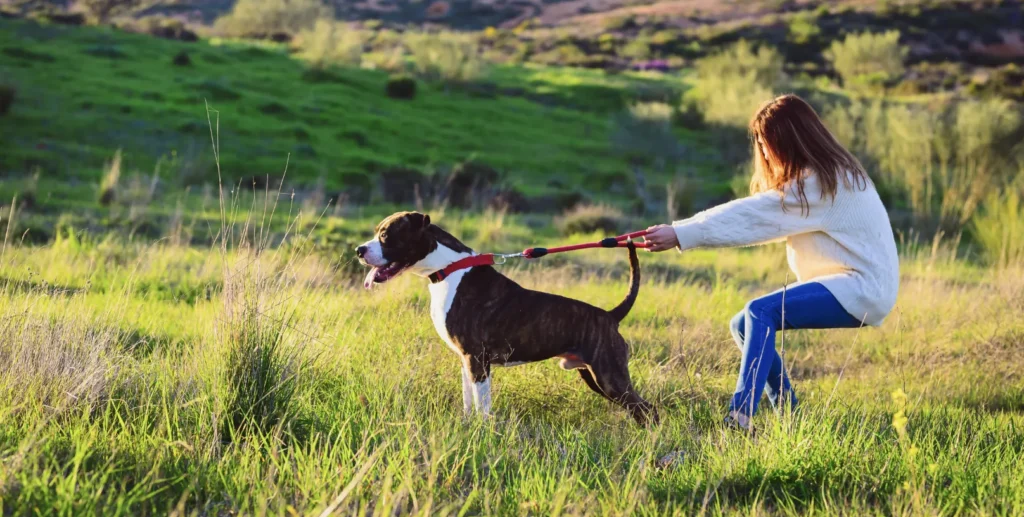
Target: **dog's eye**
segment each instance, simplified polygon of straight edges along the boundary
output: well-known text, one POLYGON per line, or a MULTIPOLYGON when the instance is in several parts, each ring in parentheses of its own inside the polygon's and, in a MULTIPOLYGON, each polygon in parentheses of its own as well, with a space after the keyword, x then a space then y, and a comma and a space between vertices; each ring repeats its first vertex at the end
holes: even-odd
POLYGON ((380 236, 380 240, 382 240, 382 241, 386 239, 388 235, 386 231, 384 232, 382 232, 380 236))

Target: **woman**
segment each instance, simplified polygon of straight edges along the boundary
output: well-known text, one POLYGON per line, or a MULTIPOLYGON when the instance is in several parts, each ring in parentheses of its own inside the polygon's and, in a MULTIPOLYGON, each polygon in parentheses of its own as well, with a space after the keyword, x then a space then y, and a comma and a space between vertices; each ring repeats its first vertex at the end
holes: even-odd
POLYGON ((775 345, 776 330, 784 329, 856 328, 865 325, 879 326, 895 304, 899 281, 897 251, 887 213, 861 163, 837 142, 810 105, 795 95, 786 95, 768 102, 758 111, 750 125, 756 167, 751 183, 751 196, 726 203, 671 225, 653 226, 646 238, 652 251, 747 246, 786 240, 788 264, 796 274, 798 283, 749 302, 733 319, 729 329, 744 355, 726 423, 748 430, 766 385, 772 405, 797 404, 789 379, 775 345))

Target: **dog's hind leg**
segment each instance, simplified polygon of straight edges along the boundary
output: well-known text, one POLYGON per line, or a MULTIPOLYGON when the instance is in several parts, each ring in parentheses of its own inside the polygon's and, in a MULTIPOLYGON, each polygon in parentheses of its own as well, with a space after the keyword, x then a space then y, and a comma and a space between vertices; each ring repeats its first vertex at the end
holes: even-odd
POLYGON ((638 423, 645 426, 659 423, 658 413, 655 407, 637 394, 630 379, 626 358, 615 358, 608 354, 602 354, 595 358, 590 366, 590 370, 598 387, 605 396, 625 408, 638 423))
POLYGON ((584 381, 590 389, 599 395, 606 399, 611 400, 598 385, 593 375, 590 370, 584 367, 577 370, 584 381))

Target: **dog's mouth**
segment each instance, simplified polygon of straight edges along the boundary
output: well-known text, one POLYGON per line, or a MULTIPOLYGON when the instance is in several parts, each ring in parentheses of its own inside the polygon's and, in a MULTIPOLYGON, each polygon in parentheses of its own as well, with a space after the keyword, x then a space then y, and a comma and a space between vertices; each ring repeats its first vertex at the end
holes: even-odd
POLYGON ((369 289, 375 284, 387 282, 397 276, 409 266, 399 262, 391 262, 386 265, 372 268, 366 276, 364 280, 364 288, 369 289))

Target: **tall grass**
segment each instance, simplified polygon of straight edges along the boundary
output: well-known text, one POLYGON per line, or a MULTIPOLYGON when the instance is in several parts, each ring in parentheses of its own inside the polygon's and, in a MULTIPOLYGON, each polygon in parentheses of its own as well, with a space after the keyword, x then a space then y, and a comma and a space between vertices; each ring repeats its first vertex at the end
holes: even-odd
POLYGON ((836 105, 826 112, 828 123, 839 139, 860 156, 872 175, 891 193, 924 221, 932 221, 940 228, 955 232, 968 223, 982 201, 1014 181, 1019 172, 1018 162, 1024 151, 1018 140, 1024 127, 1019 106, 1009 101, 994 99, 983 101, 964 101, 934 106, 898 104, 886 104, 881 101, 855 101, 848 106, 836 105))
POLYGON ((0 364, 4 365, 0 373, 0 398, 12 408, 26 408, 40 405, 59 412, 79 410, 92 411, 108 402, 113 394, 113 385, 126 358, 122 344, 124 336, 116 327, 96 317, 72 311, 60 317, 54 317, 47 314, 49 306, 68 308, 76 304, 58 300, 50 300, 45 292, 34 293, 30 296, 13 299, 12 286, 4 286, 5 302, 0 309, 0 364))
POLYGON ((112 159, 105 168, 99 187, 99 201, 101 205, 111 205, 116 199, 121 174, 122 158, 122 154, 119 148, 115 153, 112 159))
POLYGON ((1011 188, 1002 194, 992 193, 985 201, 980 212, 971 222, 971 229, 975 239, 982 248, 988 261, 992 264, 1002 268, 1024 265, 1024 202, 1024 198, 1020 190, 1011 188))

